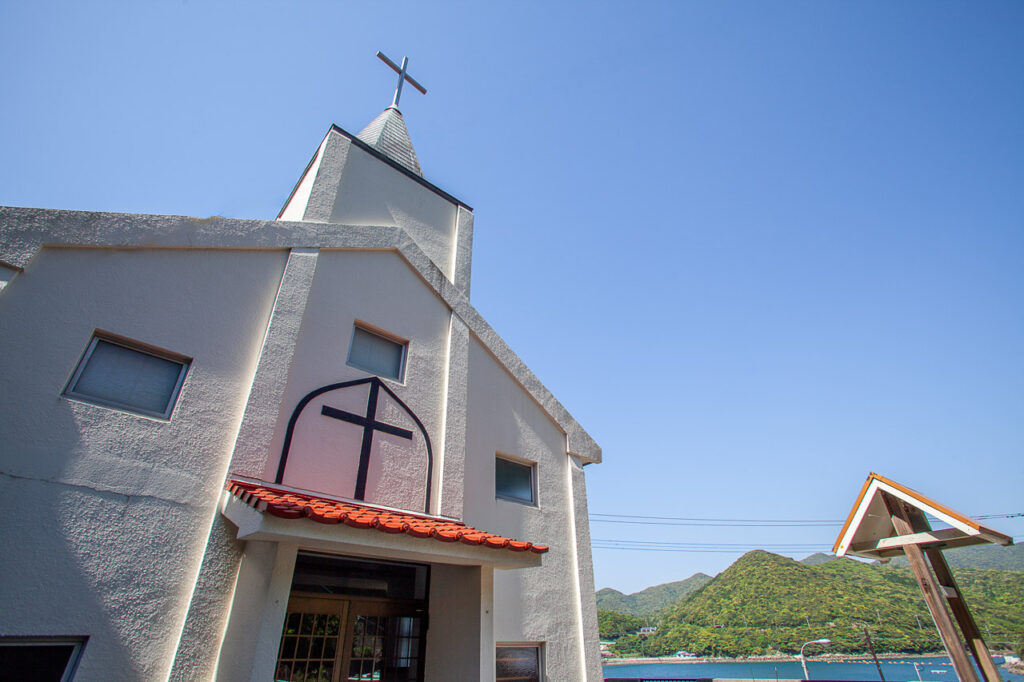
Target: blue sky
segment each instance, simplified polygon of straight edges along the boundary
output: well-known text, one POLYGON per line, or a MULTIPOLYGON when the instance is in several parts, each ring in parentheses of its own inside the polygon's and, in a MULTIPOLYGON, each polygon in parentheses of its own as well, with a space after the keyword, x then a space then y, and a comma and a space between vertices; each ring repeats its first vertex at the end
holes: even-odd
MULTIPOLYGON (((0 205, 273 219, 331 122, 356 133, 390 102, 395 78, 373 55, 410 56, 410 71, 428 90, 426 97, 406 88, 401 105, 426 178, 476 208, 473 303, 604 448, 605 463, 587 468, 592 513, 698 518, 835 520, 845 517, 867 473, 875 470, 971 515, 1024 512, 1024 88, 1023 5, 1012 2, 828 2, 460 3, 222 2, 66 3, 0 3, 0 205)), ((761 546, 799 557, 831 546, 839 527, 662 526, 594 521, 594 539, 715 544, 687 552, 594 549, 597 585, 629 590, 726 567, 746 547, 761 546)), ((995 528, 1022 537, 1024 519, 993 519, 995 528)))

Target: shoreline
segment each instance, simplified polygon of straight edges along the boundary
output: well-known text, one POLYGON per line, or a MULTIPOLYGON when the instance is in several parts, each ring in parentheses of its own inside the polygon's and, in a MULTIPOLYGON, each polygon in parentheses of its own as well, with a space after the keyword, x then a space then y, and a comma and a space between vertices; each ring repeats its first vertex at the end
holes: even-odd
MULTIPOLYGON (((769 656, 727 657, 707 657, 685 658, 671 656, 655 657, 608 658, 602 659, 602 665, 618 665, 654 663, 704 664, 717 663, 755 663, 778 662, 791 662, 800 660, 798 656, 781 654, 769 656)), ((864 660, 871 661, 871 654, 831 654, 819 656, 807 657, 808 662, 843 662, 864 660)), ((922 659, 948 656, 945 651, 931 653, 913 654, 885 653, 876 655, 879 660, 910 659, 922 659)))

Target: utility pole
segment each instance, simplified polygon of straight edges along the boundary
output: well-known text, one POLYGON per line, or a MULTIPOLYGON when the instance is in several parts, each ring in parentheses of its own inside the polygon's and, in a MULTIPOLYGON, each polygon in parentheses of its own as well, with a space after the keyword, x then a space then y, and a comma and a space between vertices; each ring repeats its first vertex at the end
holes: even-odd
POLYGON ((873 642, 870 636, 867 626, 865 625, 863 629, 865 637, 869 647, 870 652, 877 668, 881 681, 886 682, 881 668, 880 663, 877 657, 873 642))

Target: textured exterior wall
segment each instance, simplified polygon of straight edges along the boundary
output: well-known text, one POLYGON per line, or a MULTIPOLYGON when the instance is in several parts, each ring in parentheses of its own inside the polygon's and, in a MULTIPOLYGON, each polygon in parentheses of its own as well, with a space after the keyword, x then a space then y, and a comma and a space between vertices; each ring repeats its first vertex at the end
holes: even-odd
POLYGON ((216 217, 205 219, 177 216, 140 215, 0 207, 0 261, 18 268, 27 264, 43 245, 81 245, 99 248, 184 248, 293 249, 300 247, 327 249, 390 250, 400 255, 423 281, 463 320, 475 337, 490 351, 554 421, 566 432, 568 452, 588 462, 601 462, 601 449, 472 306, 461 289, 449 281, 441 271, 401 229, 396 227, 339 225, 304 222, 237 220, 216 217))
MULTIPOLYGON (((81 634, 91 636, 77 679, 265 679, 272 670, 299 534, 239 542, 235 527, 214 509, 227 471, 273 480, 291 412, 302 397, 323 385, 369 376, 345 363, 355 319, 411 340, 404 382, 385 381, 424 423, 434 446, 433 511, 455 516, 483 529, 552 546, 540 567, 512 570, 466 569, 436 562, 471 560, 450 546, 430 557, 438 580, 430 609, 445 627, 476 638, 465 669, 441 658, 431 663, 431 679, 493 677, 495 641, 543 641, 550 680, 592 679, 597 669, 589 541, 582 470, 566 452, 599 462, 600 449, 467 301, 473 213, 460 207, 452 217, 449 243, 415 235, 415 221, 394 219, 396 227, 230 220, 0 208, 0 258, 15 275, 0 293, 0 356, 4 364, 4 390, 0 392, 0 428, 11 453, 0 462, 5 541, 15 551, 0 555, 0 604, 0 632, 7 634, 81 634), (95 327, 196 358, 170 423, 59 397, 95 327), (494 456, 499 452, 538 463, 539 505, 535 508, 494 499, 494 456), (78 603, 72 617, 65 605, 71 597, 78 603)), ((324 535, 309 548, 402 558, 352 530, 346 546, 324 535)), ((355 153, 380 163, 340 135, 322 148, 317 178, 355 153)), ((410 481, 389 475, 380 500, 404 500, 410 481)), ((432 209, 414 206, 417 191, 447 201, 418 183, 408 194, 423 226, 432 209)), ((326 447, 315 455, 332 467, 337 453, 326 447)), ((310 205, 325 198, 316 184, 308 188, 310 205)), ((335 189, 343 178, 335 167, 335 189)), ((436 658, 440 640, 430 641, 436 658)))
MULTIPOLYGON (((296 405, 312 391, 326 385, 369 377, 370 373, 346 364, 355 320, 359 320, 409 341, 404 382, 384 381, 421 420, 436 448, 441 444, 444 405, 442 388, 446 378, 446 354, 450 310, 398 256, 387 252, 321 251, 283 395, 262 479, 274 480, 289 420, 296 405)), ((360 428, 320 416, 315 413, 307 419, 313 434, 305 441, 295 441, 284 477, 310 490, 310 478, 300 476, 303 465, 321 470, 346 467, 335 443, 344 438, 361 439, 360 428), (308 447, 304 457, 299 450, 304 443, 321 443, 321 448, 308 447)), ((422 486, 417 483, 420 502, 409 506, 411 478, 404 475, 381 478, 376 500, 382 503, 423 511, 422 486)), ((365 409, 364 389, 348 389, 353 392, 351 404, 339 402, 338 407, 361 414, 365 409)), ((385 459, 378 451, 388 446, 389 436, 374 436, 377 459, 385 459)), ((350 496, 351 489, 323 490, 323 485, 312 488, 320 492, 350 496)), ((411 463, 425 472, 425 457, 411 463)), ((337 476, 354 479, 355 471, 348 469, 337 476)), ((387 418, 401 425, 397 413, 387 418)), ((358 452, 358 441, 348 450, 358 452)))
POLYGON ((572 530, 576 509, 569 491, 569 457, 566 453, 565 434, 475 339, 470 344, 466 474, 465 518, 468 523, 515 537, 523 537, 551 547, 541 567, 511 571, 497 571, 494 575, 494 614, 495 640, 499 642, 544 642, 546 669, 552 680, 588 680, 583 664, 584 658, 578 588, 576 538, 572 530), (495 499, 494 460, 498 452, 536 463, 538 502, 536 507, 495 499))
POLYGON ((80 634, 90 636, 76 680, 149 680, 166 678, 214 510, 285 259, 284 251, 94 250, 43 248, 0 295, 0 352, 4 365, 4 387, 0 394, 0 426, 5 453, 0 465, 0 512, 5 519, 4 550, 0 555, 0 632, 13 635, 80 634), (194 358, 169 422, 60 397, 96 327, 194 358))
POLYGON ((382 163, 360 148, 354 146, 349 150, 330 222, 357 225, 395 225, 403 228, 452 282, 455 278, 452 264, 455 240, 457 206, 393 168, 382 163))
POLYGON ((475 680, 480 666, 481 619, 485 616, 482 595, 481 567, 435 565, 431 567, 430 586, 429 627, 427 634, 425 669, 425 679, 429 682, 447 682, 455 680, 475 680))
POLYGON ((451 282, 465 283, 464 289, 468 296, 472 237, 471 212, 428 188, 394 167, 382 162, 333 128, 325 138, 281 214, 281 220, 300 220, 361 226, 397 226, 403 228, 451 282), (457 266, 456 255, 462 260, 457 266), (468 215, 460 218, 460 212, 468 215))

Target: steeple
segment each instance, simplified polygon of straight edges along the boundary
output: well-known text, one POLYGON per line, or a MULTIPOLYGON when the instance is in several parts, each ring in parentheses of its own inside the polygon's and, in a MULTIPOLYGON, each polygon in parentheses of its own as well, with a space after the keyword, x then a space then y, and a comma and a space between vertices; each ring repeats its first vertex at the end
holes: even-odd
POLYGON ((401 113, 398 108, 404 83, 407 82, 422 93, 426 95, 426 89, 407 73, 409 59, 404 56, 400 66, 378 50, 377 57, 398 74, 398 80, 392 104, 356 136, 368 145, 404 167, 422 177, 422 172, 401 113))
POLYGON ((473 219, 472 208, 438 188, 424 178, 398 105, 404 82, 423 92, 427 91, 407 73, 408 59, 404 57, 400 66, 378 52, 378 57, 398 73, 398 83, 392 103, 356 136, 332 125, 278 215, 279 220, 330 224, 334 226, 383 228, 397 227, 403 230, 442 274, 468 297, 470 285, 473 219))
POLYGON ((357 135, 357 138, 387 157, 420 176, 423 176, 418 160, 402 116, 396 105, 392 104, 379 115, 357 135))

